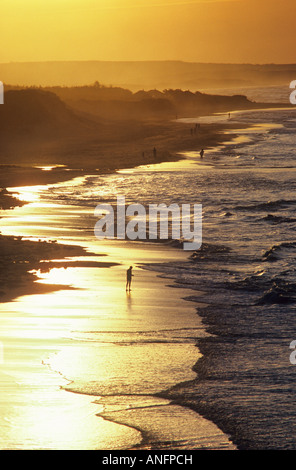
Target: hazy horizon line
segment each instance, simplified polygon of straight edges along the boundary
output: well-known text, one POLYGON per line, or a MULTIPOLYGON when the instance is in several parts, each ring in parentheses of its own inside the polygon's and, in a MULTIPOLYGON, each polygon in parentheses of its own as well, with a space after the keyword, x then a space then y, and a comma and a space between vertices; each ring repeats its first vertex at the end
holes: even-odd
POLYGON ((259 63, 257 62, 251 63, 253 62, 206 62, 194 61, 179 59, 152 59, 140 60, 136 59, 132 60, 112 60, 90 59, 51 59, 47 60, 33 60, 18 61, 0 62, 0 65, 23 64, 31 64, 58 63, 87 63, 91 62, 112 63, 152 63, 171 62, 191 64, 208 65, 242 65, 257 66, 276 65, 283 66, 296 65, 296 62, 287 63, 287 62, 280 63, 274 62, 259 63))

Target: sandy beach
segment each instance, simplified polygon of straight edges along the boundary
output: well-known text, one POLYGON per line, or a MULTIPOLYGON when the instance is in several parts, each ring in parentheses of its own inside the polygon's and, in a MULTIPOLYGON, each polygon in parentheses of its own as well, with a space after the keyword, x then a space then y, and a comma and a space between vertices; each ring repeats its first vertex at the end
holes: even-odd
MULTIPOLYGON (((169 281, 137 265, 163 260, 170 261, 186 257, 183 251, 155 244, 149 246, 109 243, 77 244, 70 240, 68 245, 40 235, 40 240, 23 239, 21 230, 14 235, 1 235, 1 339, 3 354, 1 378, 1 420, 2 426, 1 449, 146 449, 187 448, 229 449, 234 448, 226 436, 213 424, 193 411, 156 396, 165 389, 177 383, 193 379, 195 374, 192 370, 198 356, 194 339, 205 334, 196 310, 196 305, 182 299, 189 295, 188 290, 172 288, 169 281), (135 276, 131 294, 125 293, 125 274, 127 262, 135 265, 135 276), (179 345, 178 335, 183 338, 179 345), (174 375, 170 372, 174 364, 174 375)), ((34 184, 46 184, 63 181, 68 173, 60 169, 45 171, 27 167, 25 172, 20 168, 9 167, 2 180, 6 187, 29 185, 33 193, 36 186, 29 184, 34 173, 34 184)), ((221 133, 222 125, 205 126, 204 134, 194 144, 212 147, 230 137, 221 133)), ((25 206, 16 199, 11 199, 10 206, 17 216, 26 210, 26 221, 30 218, 30 201, 25 206)), ((131 158, 124 162, 114 159, 114 167, 135 165, 140 162, 131 151, 131 158)), ((192 144, 186 136, 176 149, 172 160, 181 158, 177 151, 192 144)), ((188 133, 188 124, 182 124, 182 133, 188 133)), ((157 160, 166 160, 161 153, 157 160)))
MULTIPOLYGON (((81 212, 75 206, 39 201, 39 194, 46 194, 48 184, 61 185, 67 171, 61 168, 37 170, 42 177, 30 185, 30 173, 36 170, 28 167, 24 174, 17 168, 10 167, 5 180, 10 191, 2 191, 3 208, 2 233, 0 240, 1 258, 1 338, 3 357, 1 377, 1 395, 2 449, 11 449, 236 449, 228 437, 214 424, 191 409, 183 406, 177 397, 167 398, 165 391, 196 378, 195 364, 201 356, 195 342, 208 336, 198 312, 197 292, 178 287, 170 278, 160 277, 158 273, 144 268, 154 263, 186 262, 189 253, 162 244, 119 242, 99 242, 91 235, 86 239, 77 232, 67 231, 67 217, 78 222, 81 212), (125 273, 130 264, 134 266, 135 275, 131 293, 125 292, 125 273), (12 189, 16 182, 24 186, 12 189), (194 294, 194 302, 185 300, 194 294)), ((204 148, 212 149, 235 136, 235 125, 225 125, 226 132, 222 134, 223 123, 210 125, 205 123, 204 148)), ((193 152, 187 164, 189 173, 192 165, 201 164, 198 151, 193 152)), ((176 150, 170 163, 164 159, 163 168, 183 158, 176 150)), ((83 181, 84 169, 76 180, 77 188, 83 181)), ((132 171, 133 163, 129 160, 126 172, 132 171)), ((191 126, 190 122, 182 124, 183 131, 191 126)), ((113 176, 110 169, 104 174, 113 176)))
MULTIPOLYGON (((23 142, 9 142, 9 149, 4 149, 1 154, 1 164, 0 187, 4 188, 13 187, 50 184, 89 174, 98 174, 112 172, 119 169, 130 168, 140 165, 180 160, 182 152, 195 150, 199 152, 202 148, 206 149, 220 144, 231 138, 238 130, 238 126, 232 123, 204 124, 198 133, 191 135, 192 123, 186 123, 170 121, 146 123, 139 123, 133 121, 121 123, 107 123, 97 137, 93 131, 88 134, 77 135, 73 134, 64 139, 51 140, 50 147, 45 141, 41 141, 32 147, 23 142), (224 134, 225 130, 230 131, 228 135, 224 134), (152 153, 155 147, 156 154, 152 153)), ((35 140, 34 134, 31 139, 35 140)))
MULTIPOLYGON (((1 378, 1 449, 74 449, 179 448, 231 448, 231 444, 216 426, 192 412, 154 395, 172 384, 171 365, 180 382, 193 378, 195 374, 191 370, 196 360, 194 337, 204 333, 195 305, 181 299, 189 292, 168 286, 168 280, 160 279, 157 274, 135 267, 135 278, 132 293, 125 293, 125 265, 112 267, 89 267, 54 268, 48 273, 39 274, 42 280, 35 284, 45 287, 59 280, 59 290, 18 297, 14 302, 1 304, 1 339, 3 346, 3 360, 1 378), (192 338, 188 345, 177 344, 180 331, 192 338), (139 330, 143 337, 139 345, 139 330), (180 361, 180 347, 183 355, 180 361)), ((175 251, 156 247, 143 251, 141 247, 105 246, 110 263, 128 258, 133 265, 139 258, 144 262, 150 262, 164 256, 168 260, 176 258, 175 251)))
MULTIPOLYGON (((144 125, 134 126, 132 135, 130 123, 120 123, 117 138, 110 138, 110 126, 106 125, 105 133, 96 144, 96 157, 92 156, 89 152, 85 155, 79 153, 79 146, 77 142, 72 142, 73 148, 69 142, 62 144, 60 140, 53 152, 56 157, 49 157, 50 153, 43 156, 39 154, 30 153, 30 161, 26 160, 26 164, 5 164, 5 157, 1 156, 1 166, 0 185, 3 189, 0 195, 0 206, 2 210, 13 209, 27 204, 28 200, 19 200, 17 188, 42 186, 66 181, 89 174, 108 174, 120 169, 131 168, 145 164, 157 164, 163 162, 173 162, 183 159, 182 152, 213 148, 236 137, 240 127, 244 127, 237 124, 227 122, 211 124, 203 124, 196 134, 191 135, 192 122, 173 122, 147 124, 148 132, 144 125), (137 141, 141 142, 141 148, 151 149, 143 154, 137 146, 137 141), (71 157, 66 157, 63 151, 63 144, 67 150, 71 157), (158 152, 154 156, 152 150, 155 145, 158 152), (81 168, 72 168, 79 164, 81 168), (100 152, 102 146, 104 151, 100 152)), ((51 243, 36 244, 32 241, 24 242, 18 237, 20 233, 15 233, 15 238, 0 237, 0 243, 2 270, 3 275, 0 282, 2 293, 2 301, 15 297, 24 292, 31 292, 30 289, 35 290, 34 277, 28 271, 39 268, 39 261, 68 257, 69 250, 73 250, 73 255, 83 254, 80 247, 70 247, 58 245, 51 243), (26 281, 25 287, 18 287, 21 278, 22 285, 26 281)), ((22 149, 22 158, 26 157, 25 149, 22 149)))

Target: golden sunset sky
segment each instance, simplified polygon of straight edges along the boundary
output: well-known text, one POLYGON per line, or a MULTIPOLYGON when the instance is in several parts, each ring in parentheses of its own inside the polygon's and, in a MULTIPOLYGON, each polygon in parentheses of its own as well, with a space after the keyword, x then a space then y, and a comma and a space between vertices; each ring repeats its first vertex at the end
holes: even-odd
POLYGON ((296 0, 134 0, 1 0, 0 38, 1 42, 0 62, 63 60, 180 60, 196 62, 241 63, 295 63, 296 15, 296 0))

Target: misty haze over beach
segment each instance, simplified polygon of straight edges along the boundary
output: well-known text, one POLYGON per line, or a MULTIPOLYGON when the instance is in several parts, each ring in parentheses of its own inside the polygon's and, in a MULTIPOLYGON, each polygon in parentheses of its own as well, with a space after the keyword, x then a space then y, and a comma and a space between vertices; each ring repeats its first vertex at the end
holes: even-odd
POLYGON ((76 86, 89 85, 97 81, 103 84, 127 88, 135 92, 144 89, 158 89, 175 88, 188 89, 195 91, 204 88, 224 88, 286 85, 295 79, 296 69, 296 64, 279 65, 275 64, 258 65, 254 64, 238 64, 200 63, 177 61, 54 61, 48 62, 0 63, 0 75, 3 82, 13 85, 32 86, 76 86))

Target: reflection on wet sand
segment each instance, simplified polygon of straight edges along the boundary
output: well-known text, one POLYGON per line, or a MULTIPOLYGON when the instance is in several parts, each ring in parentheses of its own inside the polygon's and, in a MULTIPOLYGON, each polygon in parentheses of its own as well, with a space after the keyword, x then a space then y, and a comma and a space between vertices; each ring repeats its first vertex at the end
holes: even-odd
MULTIPOLYGON (((2 419, 5 423, 2 447, 15 448, 119 448, 132 446, 140 443, 143 437, 125 422, 123 427, 98 418, 94 419, 95 414, 108 411, 107 402, 103 407, 92 404, 93 398, 69 393, 59 389, 61 386, 80 393, 100 396, 117 395, 123 409, 126 405, 124 395, 129 395, 129 406, 137 410, 137 395, 150 395, 174 384, 176 379, 182 381, 193 378, 195 374, 190 370, 196 359, 195 346, 190 338, 188 344, 183 344, 184 337, 203 333, 199 318, 195 314, 195 308, 180 298, 179 290, 166 287, 167 281, 156 277, 152 272, 136 269, 134 290, 127 294, 125 290, 125 266, 116 266, 112 268, 53 268, 47 273, 40 273, 41 283, 60 283, 66 289, 48 294, 21 297, 11 304, 1 304, 2 328, 1 334, 5 352, 5 361, 2 373, 2 391, 4 381, 7 394, 2 394, 2 419), (84 429, 83 433, 77 431, 82 425, 84 429), (135 394, 133 406, 130 400, 135 394), (69 285, 76 290, 67 290, 69 285), (183 351, 180 361, 180 347, 183 351), (174 376, 170 373, 173 366, 174 376), (179 336, 183 338, 180 344, 179 336)), ((207 437, 213 446, 225 445, 223 436, 213 439, 212 429, 207 437)), ((140 251, 135 250, 134 257, 140 259, 140 251)), ((161 422, 154 437, 160 436, 161 422)), ((118 421, 118 416, 110 417, 111 421, 118 421)))
POLYGON ((36 272, 39 278, 35 284, 45 286, 59 285, 59 290, 38 295, 22 295, 13 302, 0 304, 1 324, 1 340, 4 346, 4 361, 1 378, 1 421, 3 425, 2 448, 81 449, 118 449, 139 446, 150 448, 170 439, 172 448, 195 448, 232 448, 228 438, 214 425, 191 411, 154 396, 169 387, 195 377, 192 368, 199 356, 195 344, 196 338, 205 335, 201 320, 196 314, 196 305, 182 298, 190 295, 188 289, 171 289, 169 280, 158 277, 154 272, 141 268, 142 264, 164 261, 184 260, 186 256, 183 251, 159 245, 108 241, 98 243, 90 233, 88 237, 73 229, 71 216, 82 215, 79 207, 49 204, 31 187, 26 191, 31 202, 3 221, 3 233, 16 232, 26 236, 46 238, 58 233, 58 239, 71 244, 79 244, 88 251, 89 256, 69 256, 66 260, 58 258, 41 264, 36 272), (126 270, 130 264, 134 267, 132 292, 125 291, 126 270))

